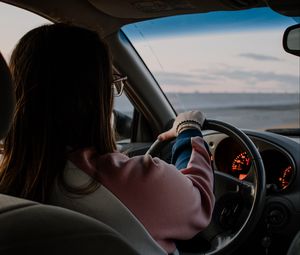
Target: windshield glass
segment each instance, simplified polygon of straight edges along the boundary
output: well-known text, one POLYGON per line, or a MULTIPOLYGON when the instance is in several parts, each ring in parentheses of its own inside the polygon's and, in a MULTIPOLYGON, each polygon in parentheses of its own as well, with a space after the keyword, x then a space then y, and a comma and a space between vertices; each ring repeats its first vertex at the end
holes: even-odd
POLYGON ((299 128, 299 58, 288 54, 283 50, 282 43, 283 32, 287 27, 296 23, 293 18, 282 16, 267 8, 261 8, 243 11, 219 12, 178 16, 146 21, 128 25, 122 28, 134 47, 156 79, 177 113, 188 110, 197 109, 202 111, 210 118, 223 120, 242 128, 262 129, 279 128, 299 128))

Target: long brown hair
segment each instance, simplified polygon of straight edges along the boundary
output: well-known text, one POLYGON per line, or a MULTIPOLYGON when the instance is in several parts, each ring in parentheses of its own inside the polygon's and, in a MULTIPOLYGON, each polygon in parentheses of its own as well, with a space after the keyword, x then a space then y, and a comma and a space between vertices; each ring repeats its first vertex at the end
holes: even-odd
POLYGON ((0 192, 18 196, 42 202, 46 202, 56 178, 62 174, 67 160, 68 149, 76 150, 87 147, 94 147, 100 155, 111 152, 115 149, 115 143, 110 121, 113 105, 111 63, 108 49, 95 32, 86 29, 64 24, 54 24, 35 28, 24 36, 13 51, 10 64, 17 100, 16 110, 12 127, 4 142, 4 154, 0 169, 0 192))

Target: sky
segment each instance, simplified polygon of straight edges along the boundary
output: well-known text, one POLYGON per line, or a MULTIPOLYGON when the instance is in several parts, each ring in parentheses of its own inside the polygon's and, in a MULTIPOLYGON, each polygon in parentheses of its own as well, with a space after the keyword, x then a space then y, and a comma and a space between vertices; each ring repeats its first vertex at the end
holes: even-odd
POLYGON ((299 93, 299 58, 286 53, 282 46, 282 38, 285 28, 296 23, 294 19, 285 17, 267 9, 254 10, 229 13, 225 12, 191 15, 186 15, 158 20, 142 22, 127 26, 123 29, 164 90, 168 92, 235 93, 299 93))
MULTIPOLYGON (((129 38, 163 89, 168 92, 236 93, 255 93, 259 92, 286 93, 299 93, 299 58, 285 53, 281 45, 283 32, 286 27, 295 23, 292 19, 281 16, 271 11, 259 10, 257 16, 253 10, 241 13, 237 12, 233 15, 223 12, 212 14, 182 16, 149 21, 126 26, 123 30, 129 38)), ((0 47, 1 52, 8 62, 13 48, 22 35, 33 28, 49 22, 45 19, 34 14, 0 2, 0 30, 1 34, 0 47)))
POLYGON ((259 33, 250 32, 240 33, 231 33, 205 36, 201 35, 186 35, 179 38, 172 37, 159 39, 157 38, 144 41, 137 41, 134 45, 163 88, 169 92, 203 92, 207 93, 212 92, 243 93, 247 92, 252 93, 262 92, 283 93, 295 93, 299 92, 299 58, 285 53, 281 45, 281 37, 277 30, 267 32, 263 31, 259 33), (232 48, 232 41, 239 42, 232 48))

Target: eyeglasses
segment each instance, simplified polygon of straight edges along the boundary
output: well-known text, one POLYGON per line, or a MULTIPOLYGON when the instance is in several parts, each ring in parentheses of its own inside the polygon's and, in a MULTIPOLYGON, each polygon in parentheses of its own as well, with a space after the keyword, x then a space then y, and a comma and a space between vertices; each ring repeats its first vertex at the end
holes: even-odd
POLYGON ((118 97, 122 95, 124 88, 124 83, 127 79, 127 76, 121 76, 118 74, 114 74, 114 79, 112 83, 113 95, 116 97, 118 97))

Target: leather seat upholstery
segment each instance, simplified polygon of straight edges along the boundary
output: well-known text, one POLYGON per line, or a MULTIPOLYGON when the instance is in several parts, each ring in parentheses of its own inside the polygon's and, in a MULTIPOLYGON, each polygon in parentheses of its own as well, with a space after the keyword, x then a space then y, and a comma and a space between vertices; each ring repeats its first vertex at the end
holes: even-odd
POLYGON ((120 254, 133 255, 138 254, 121 238, 119 234, 106 225, 87 216, 68 210, 58 207, 44 205, 22 199, 4 195, 0 195, 0 224, 1 228, 0 237, 0 254, 42 254, 46 255, 54 254, 63 255, 70 254, 74 255, 85 254, 120 254))

